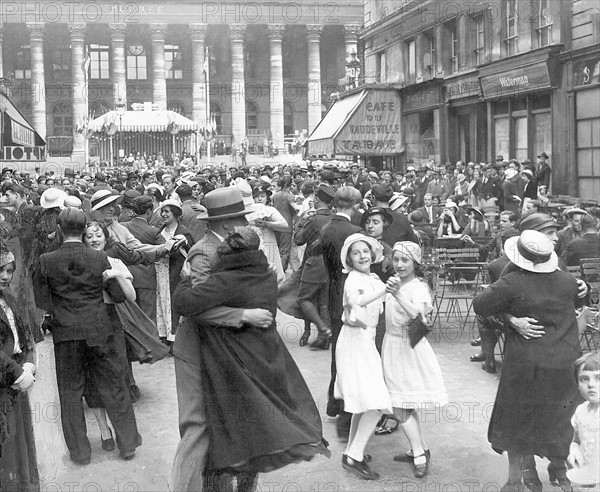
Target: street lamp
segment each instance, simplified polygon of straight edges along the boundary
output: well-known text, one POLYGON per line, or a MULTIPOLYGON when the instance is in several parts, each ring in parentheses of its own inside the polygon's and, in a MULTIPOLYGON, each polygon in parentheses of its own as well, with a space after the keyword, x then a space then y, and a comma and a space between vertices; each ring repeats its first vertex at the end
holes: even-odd
POLYGON ((126 105, 120 97, 115 106, 116 110, 116 114, 119 116, 120 125, 119 130, 120 138, 120 142, 119 157, 124 158, 125 156, 123 146, 122 123, 122 118, 126 111, 126 105))
POLYGON ((359 83, 359 76, 361 72, 361 65, 359 60, 358 60, 356 52, 352 50, 352 52, 346 61, 346 90, 349 90, 358 87, 359 83))

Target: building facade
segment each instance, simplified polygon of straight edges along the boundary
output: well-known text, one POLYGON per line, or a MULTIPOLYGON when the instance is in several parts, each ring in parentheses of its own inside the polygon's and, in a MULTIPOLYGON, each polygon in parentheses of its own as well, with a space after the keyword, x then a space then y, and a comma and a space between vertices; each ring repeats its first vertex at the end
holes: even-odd
POLYGON ((498 156, 534 161, 539 153, 547 152, 553 169, 552 190, 553 194, 572 194, 591 199, 600 197, 600 129, 597 125, 599 107, 598 81, 598 55, 600 51, 600 18, 598 6, 587 0, 565 1, 541 0, 492 0, 485 2, 404 1, 366 0, 364 26, 360 39, 363 52, 365 84, 395 86, 402 94, 404 150, 394 161, 399 166, 433 159, 439 163, 456 160, 490 162, 498 156))
MULTIPOLYGON (((0 76, 11 80, 12 99, 23 114, 31 120, 37 132, 47 140, 50 155, 69 156, 79 161, 84 156, 85 128, 88 121, 114 109, 120 100, 128 107, 150 101, 159 109, 174 110, 202 125, 213 120, 219 138, 238 144, 245 138, 262 145, 264 138, 272 139, 275 147, 283 149, 285 136, 313 130, 330 103, 329 94, 335 92, 348 54, 355 52, 363 15, 363 0, 352 0, 341 5, 319 0, 310 3, 246 2, 147 1, 122 3, 101 0, 93 3, 21 2, 3 6, 0 21, 0 76)), ((147 150, 128 148, 125 142, 126 152, 147 150)))

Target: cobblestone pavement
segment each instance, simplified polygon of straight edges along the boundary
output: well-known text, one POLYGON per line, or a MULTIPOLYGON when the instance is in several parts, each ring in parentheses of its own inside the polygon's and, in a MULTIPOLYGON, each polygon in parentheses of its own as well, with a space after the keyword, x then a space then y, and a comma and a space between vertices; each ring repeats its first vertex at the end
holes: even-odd
MULTIPOLYGON (((486 439, 487 427, 498 382, 496 377, 481 370, 479 363, 470 363, 467 357, 475 351, 469 344, 471 333, 453 328, 437 329, 429 338, 443 370, 450 401, 444 408, 423 415, 424 428, 432 456, 429 476, 422 480, 414 479, 411 465, 393 462, 392 455, 409 448, 401 431, 385 436, 373 436, 366 450, 373 456, 372 468, 381 474, 381 481, 369 482, 355 478, 341 468, 341 456, 346 444, 337 437, 335 421, 325 415, 326 391, 329 380, 330 354, 297 345, 303 324, 279 312, 278 319, 280 332, 304 376, 322 413, 324 433, 332 451, 331 460, 318 456, 311 462, 287 467, 272 473, 260 475, 258 490, 271 492, 402 491, 498 491, 507 478, 507 460, 492 451, 486 439)), ((128 462, 119 459, 117 451, 108 453, 101 450, 99 432, 95 423, 88 419, 88 430, 93 447, 91 464, 84 467, 74 466, 65 456, 67 472, 46 480, 42 490, 51 491, 169 491, 172 462, 178 441, 177 410, 173 358, 168 358, 152 366, 135 366, 134 371, 143 396, 135 405, 139 428, 144 440, 134 459, 128 462)), ((548 483, 543 470, 540 475, 545 484, 544 490, 557 490, 548 483)))

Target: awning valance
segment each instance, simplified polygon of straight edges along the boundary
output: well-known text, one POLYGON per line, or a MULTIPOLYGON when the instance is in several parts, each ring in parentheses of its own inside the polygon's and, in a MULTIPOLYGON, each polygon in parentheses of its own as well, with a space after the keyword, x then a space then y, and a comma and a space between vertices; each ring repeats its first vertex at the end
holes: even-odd
POLYGON ((3 128, 4 137, 2 145, 12 145, 29 147, 44 146, 46 141, 37 133, 33 127, 21 113, 10 99, 4 94, 0 92, 0 110, 9 120, 4 122, 10 130, 3 128))
POLYGON ((401 99, 398 91, 394 89, 367 89, 361 92, 350 95, 335 102, 308 139, 308 154, 313 155, 360 155, 364 156, 385 155, 394 155, 403 152, 403 143, 401 121, 401 99))
POLYGON ((117 131, 130 132, 166 132, 177 133, 180 131, 195 131, 199 128, 195 122, 173 111, 165 110, 160 111, 126 111, 120 119, 116 111, 111 111, 93 120, 89 124, 89 129, 93 132, 104 132, 108 134, 113 134, 117 131))

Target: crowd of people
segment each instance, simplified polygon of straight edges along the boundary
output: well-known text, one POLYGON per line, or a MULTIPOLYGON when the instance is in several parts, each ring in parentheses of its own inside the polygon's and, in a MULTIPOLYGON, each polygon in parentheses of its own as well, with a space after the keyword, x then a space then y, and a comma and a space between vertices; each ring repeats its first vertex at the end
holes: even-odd
POLYGON ((475 300, 481 352, 470 357, 489 372, 496 372, 495 350, 498 324, 506 331, 506 356, 488 438, 496 451, 508 451, 510 475, 504 490, 542 490, 533 455, 550 458, 549 479, 568 491, 567 457, 575 481, 587 477, 599 444, 589 442, 590 417, 598 413, 598 353, 577 362, 574 385, 572 367, 580 354, 575 309, 589 301, 590 287, 563 270, 583 258, 600 257, 599 209, 572 207, 565 212, 566 227, 535 208, 547 202, 550 173, 545 152, 536 165, 498 158, 495 164, 420 165, 400 172, 367 170, 356 163, 306 162, 286 165, 196 166, 190 159, 161 165, 136 159, 121 168, 33 176, 3 168, 0 208, 0 323, 3 364, 0 417, 0 483, 35 489, 39 484, 25 392, 35 383, 34 348, 47 331, 52 332, 63 434, 73 463, 89 464, 92 450, 85 431, 84 402, 94 411, 105 451, 119 448, 121 458, 131 460, 142 443, 132 405, 140 396, 131 365, 174 357, 181 437, 173 468, 173 490, 225 489, 235 479, 240 490, 255 489, 257 474, 330 453, 322 434, 321 418, 301 373, 276 331, 277 308, 305 322, 299 345, 308 346, 313 324, 318 332, 309 347, 317 351, 332 350, 327 415, 337 418, 338 435, 349 439, 341 461, 344 469, 366 480, 380 479, 364 449, 373 433, 390 434, 399 425, 411 447, 392 459, 412 464, 415 478, 427 477, 431 454, 421 426, 419 410, 440 408, 448 402, 442 370, 425 334, 430 330, 435 293, 424 278, 424 252, 444 236, 478 248, 481 260, 489 262, 491 285, 475 300), (506 409, 546 406, 532 425, 523 410, 516 422, 506 409), (577 384, 588 406, 578 408, 577 384), (269 418, 250 410, 271 407, 269 418), (498 212, 499 225, 489 219, 498 212))

